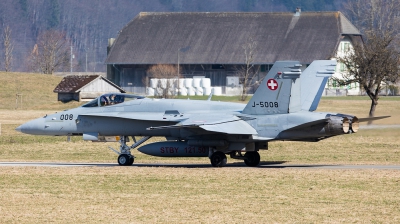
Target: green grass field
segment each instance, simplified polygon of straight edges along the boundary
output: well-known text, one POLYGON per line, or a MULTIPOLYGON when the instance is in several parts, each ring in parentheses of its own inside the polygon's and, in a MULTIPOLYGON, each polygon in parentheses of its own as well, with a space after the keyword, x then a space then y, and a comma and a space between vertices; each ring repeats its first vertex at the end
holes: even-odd
MULTIPOLYGON (((68 167, 63 168, 47 167, 0 167, 0 223, 191 223, 400 223, 400 172, 395 170, 359 170, 289 169, 235 167, 213 168, 209 165, 196 168, 166 167, 68 167)), ((15 127, 29 120, 51 113, 80 105, 80 103, 58 103, 52 90, 62 78, 46 75, 11 73, 0 73, 0 81, 5 84, 0 89, 0 121, 1 125, 0 146, 0 161, 28 161, 116 163, 116 154, 109 150, 107 146, 118 147, 117 143, 95 143, 82 141, 81 137, 72 137, 71 142, 67 142, 65 137, 31 136, 15 132, 15 127), (15 95, 13 82, 7 82, 7 77, 18 79, 23 87, 23 108, 15 110, 15 95)), ((375 115, 389 115, 393 117, 374 122, 376 128, 362 129, 356 134, 338 136, 315 143, 291 142, 273 142, 269 144, 269 150, 261 152, 262 162, 276 162, 286 164, 367 164, 400 165, 400 129, 395 126, 391 127, 387 125, 400 125, 400 97, 381 97, 375 115), (378 125, 386 125, 383 129, 378 125)), ((318 111, 332 111, 353 114, 363 118, 368 115, 370 101, 365 97, 322 98, 318 111)), ((144 155, 134 150, 135 162, 152 164, 165 163, 209 164, 208 158, 161 158, 144 155)), ((237 101, 237 97, 223 98, 213 100, 237 101)), ((229 158, 227 163, 244 163, 229 158)), ((163 138, 150 139, 159 142, 163 138)))

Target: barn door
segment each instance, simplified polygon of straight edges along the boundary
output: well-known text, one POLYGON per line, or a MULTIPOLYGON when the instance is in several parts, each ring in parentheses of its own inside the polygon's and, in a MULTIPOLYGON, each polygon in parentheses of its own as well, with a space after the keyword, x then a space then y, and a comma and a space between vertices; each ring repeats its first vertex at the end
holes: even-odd
POLYGON ((145 73, 143 69, 125 68, 124 67, 123 72, 121 79, 121 86, 125 91, 136 94, 145 94, 145 87, 142 81, 145 75, 145 73))

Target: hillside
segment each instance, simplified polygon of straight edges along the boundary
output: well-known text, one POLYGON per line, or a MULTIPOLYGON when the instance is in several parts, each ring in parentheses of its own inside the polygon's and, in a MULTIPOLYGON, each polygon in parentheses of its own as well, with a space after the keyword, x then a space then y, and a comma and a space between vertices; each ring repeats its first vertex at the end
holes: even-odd
POLYGON ((30 73, 20 73, 14 72, 8 73, 4 72, 0 72, 0 83, 2 83, 0 90, 0 109, 15 109, 17 105, 16 102, 16 94, 18 93, 22 94, 22 106, 21 101, 19 97, 18 108, 21 109, 43 109, 64 109, 72 107, 80 104, 76 102, 73 102, 65 104, 57 101, 57 94, 52 92, 57 84, 61 81, 62 77, 58 76, 40 74, 30 73))

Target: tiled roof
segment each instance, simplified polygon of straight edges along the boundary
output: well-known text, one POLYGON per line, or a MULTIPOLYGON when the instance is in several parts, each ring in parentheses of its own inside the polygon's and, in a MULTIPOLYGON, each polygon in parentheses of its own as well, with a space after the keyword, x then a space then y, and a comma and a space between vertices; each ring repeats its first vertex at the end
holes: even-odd
POLYGON ((102 79, 109 83, 111 85, 123 92, 125 92, 125 91, 115 84, 100 75, 88 75, 84 76, 74 75, 70 75, 72 76, 67 76, 63 78, 53 91, 53 92, 60 93, 73 93, 78 92, 85 86, 93 81, 97 79, 102 79))
POLYGON ((329 59, 336 51, 336 47, 342 34, 355 35, 361 34, 340 12, 301 12, 300 17, 292 13, 141 13, 125 26, 120 32, 106 60, 106 64, 177 64, 178 51, 182 48, 179 59, 181 64, 241 64, 245 61, 244 51, 242 47, 247 41, 250 36, 258 43, 254 63, 259 64, 273 63, 279 60, 297 60, 303 63, 309 63, 317 59, 329 59))

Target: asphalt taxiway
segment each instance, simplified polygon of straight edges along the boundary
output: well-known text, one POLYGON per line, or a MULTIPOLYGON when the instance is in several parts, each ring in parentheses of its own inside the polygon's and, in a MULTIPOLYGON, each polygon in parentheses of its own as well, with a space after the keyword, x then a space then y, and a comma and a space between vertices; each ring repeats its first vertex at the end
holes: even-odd
MULTIPOLYGON (((258 169, 262 168, 279 169, 355 169, 357 170, 362 169, 391 170, 400 170, 400 165, 340 165, 318 164, 286 164, 283 162, 272 163, 266 162, 261 162, 258 167, 248 167, 242 163, 228 163, 225 167, 233 167, 254 168, 258 169)), ((119 165, 115 163, 78 163, 56 162, 0 162, 0 167, 118 167, 119 165)), ((131 166, 125 168, 146 167, 164 167, 187 168, 214 168, 209 164, 184 164, 150 163, 135 163, 131 166)))

